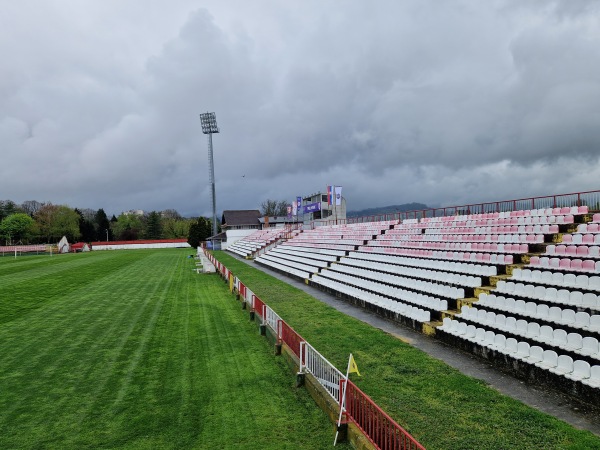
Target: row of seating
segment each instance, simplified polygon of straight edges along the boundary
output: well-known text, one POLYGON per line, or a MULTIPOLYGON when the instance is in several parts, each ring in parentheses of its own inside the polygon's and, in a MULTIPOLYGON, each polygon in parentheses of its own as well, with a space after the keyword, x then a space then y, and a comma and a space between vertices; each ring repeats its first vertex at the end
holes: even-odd
MULTIPOLYGON (((559 228, 558 225, 516 225, 506 226, 477 226, 471 227, 469 226, 461 227, 427 228, 423 229, 424 234, 506 234, 518 233, 521 234, 554 234, 559 232, 559 228)), ((395 233, 391 233, 396 230, 389 230, 391 231, 385 234, 398 234, 402 229, 395 233)), ((409 231, 414 232, 414 228, 409 231)))
POLYGON ((322 249, 341 250, 355 250, 356 246, 352 245, 342 244, 335 244, 323 242, 318 242, 310 240, 297 239, 293 239, 286 242, 287 245, 305 247, 310 247, 322 249))
POLYGON ((384 273, 377 272, 372 270, 340 264, 336 264, 331 267, 329 274, 334 277, 332 272, 345 274, 349 275, 382 285, 382 290, 387 290, 388 286, 406 288, 451 299, 464 298, 464 289, 444 284, 440 284, 429 281, 384 273))
POLYGON ((522 227, 544 227, 548 226, 557 227, 561 224, 569 224, 574 222, 574 216, 551 216, 524 218, 520 218, 484 219, 467 220, 462 218, 452 221, 421 222, 415 223, 408 223, 404 222, 400 225, 394 226, 394 229, 431 229, 451 227, 511 227, 515 226, 522 227))
POLYGON ((291 254, 286 249, 282 250, 278 248, 275 248, 267 254, 272 257, 277 258, 288 261, 296 262, 319 268, 328 267, 329 261, 323 259, 317 258, 313 258, 312 255, 305 254, 295 255, 291 254))
MULTIPOLYGON (((596 333, 600 333, 600 314, 593 314, 583 311, 578 311, 573 309, 563 308, 563 305, 550 307, 545 303, 526 302, 522 300, 516 300, 511 297, 506 297, 494 294, 480 293, 478 300, 472 306, 489 308, 524 317, 529 317, 535 319, 560 325, 572 327, 596 333)), ((461 314, 465 311, 461 308, 461 314)))
POLYGON ((544 302, 565 304, 583 308, 595 309, 600 309, 600 297, 595 293, 590 292, 582 293, 584 292, 565 289, 558 289, 554 287, 549 287, 512 281, 508 280, 498 280, 496 288, 496 292, 510 295, 516 298, 520 298, 533 299, 544 302))
POLYGON ((371 239, 377 234, 369 232, 359 231, 350 232, 342 231, 337 232, 325 231, 305 231, 302 236, 306 238, 333 239, 357 239, 364 240, 371 239))
MULTIPOLYGON (((312 263, 308 264, 303 262, 300 262, 274 256, 270 253, 259 256, 256 261, 260 262, 269 261, 280 264, 281 266, 290 267, 302 271, 302 272, 310 274, 318 272, 320 267, 312 263)), ((286 268, 280 269, 286 271, 286 268)))
POLYGON ((382 284, 377 281, 369 280, 355 276, 329 270, 322 271, 320 276, 332 279, 336 281, 340 282, 371 291, 383 296, 405 302, 410 303, 436 311, 444 311, 448 309, 448 305, 447 300, 443 300, 433 296, 421 293, 382 284))
POLYGON ((420 322, 428 322, 432 319, 430 311, 398 301, 377 294, 342 282, 321 276, 317 274, 313 276, 312 281, 317 284, 328 288, 378 307, 380 307, 396 314, 420 322))
POLYGON ((574 360, 570 355, 559 355, 556 351, 548 349, 544 350, 541 346, 535 345, 531 346, 528 341, 519 341, 511 337, 507 338, 504 334, 495 332, 456 320, 445 318, 442 326, 437 328, 450 334, 488 348, 556 374, 561 375, 568 379, 581 382, 595 388, 600 387, 600 365, 591 365, 587 360, 574 360))
POLYGON ((562 244, 581 245, 600 245, 600 234, 584 233, 586 234, 566 234, 562 235, 562 244))
POLYGON ((564 273, 559 271, 541 270, 525 268, 522 269, 516 268, 512 271, 511 281, 520 281, 528 283, 549 285, 554 286, 558 286, 566 288, 575 288, 585 290, 600 291, 600 276, 582 274, 564 273))
POLYGON ((337 268, 342 265, 346 265, 366 269, 379 275, 382 281, 387 282, 386 279, 387 274, 391 274, 413 278, 417 278, 431 281, 459 286, 471 287, 473 288, 482 286, 481 277, 424 268, 417 268, 410 266, 400 265, 345 257, 340 260, 340 263, 332 267, 337 268))
POLYGON ((497 275, 497 269, 495 266, 460 262, 446 261, 434 259, 418 258, 375 253, 355 252, 349 252, 348 259, 352 258, 360 260, 385 263, 396 265, 420 268, 435 270, 441 272, 452 272, 464 274, 483 276, 492 276, 497 275))
MULTIPOLYGON (((515 326, 514 321, 507 322, 503 314, 486 313, 483 309, 474 312, 467 316, 460 316, 461 323, 467 323, 479 325, 488 330, 505 335, 517 336, 545 346, 565 352, 571 353, 592 363, 600 363, 600 349, 597 337, 589 336, 583 337, 580 333, 574 332, 569 333, 563 329, 557 328, 547 325, 540 325, 536 322, 528 322, 526 331, 519 330, 515 326)), ((511 320, 515 317, 509 317, 511 320)))
POLYGON ((592 245, 593 246, 581 245, 551 245, 546 245, 545 255, 554 256, 564 256, 576 258, 600 258, 600 246, 592 245))
MULTIPOLYGON (((577 226, 577 233, 579 233, 584 234, 589 233, 593 234, 600 233, 600 223, 582 223, 577 226)), ((597 215, 600 216, 600 214, 597 215)))
POLYGON ((515 217, 537 217, 563 215, 584 215, 589 213, 589 210, 587 206, 572 206, 570 207, 559 207, 535 209, 516 210, 501 212, 462 215, 454 216, 444 216, 420 219, 424 222, 447 221, 453 221, 465 219, 467 220, 490 219, 501 219, 515 217))
POLYGON ((358 250, 362 252, 378 252, 421 258, 436 259, 458 261, 468 261, 487 264, 498 265, 509 265, 514 263, 513 254, 503 254, 466 252, 439 251, 433 250, 416 249, 389 247, 384 247, 380 248, 371 246, 361 246, 358 250))
POLYGON ((335 250, 324 248, 311 247, 307 247, 285 243, 278 246, 278 248, 287 249, 309 253, 314 253, 318 254, 335 256, 337 257, 346 255, 347 252, 343 250, 335 250))
POLYGON ((595 261, 591 259, 583 260, 579 258, 572 259, 567 257, 544 257, 532 256, 530 259, 530 266, 533 268, 547 268, 557 270, 579 272, 600 273, 600 261, 595 261))
POLYGON ((383 235, 370 242, 366 245, 378 247, 395 247, 416 248, 438 250, 449 250, 454 251, 506 253, 519 254, 528 253, 529 249, 529 244, 514 244, 492 243, 448 242, 411 241, 393 241, 386 238, 383 235))
POLYGON ((470 242, 493 243, 543 243, 545 239, 543 234, 523 234, 516 233, 512 234, 400 234, 396 235, 396 241, 419 241, 442 242, 470 242))
POLYGON ((259 256, 255 261, 280 271, 286 272, 287 273, 304 279, 308 279, 310 277, 310 273, 307 271, 299 269, 286 265, 282 264, 267 257, 263 256, 259 256))
POLYGON ((308 258, 325 262, 335 262, 339 259, 337 256, 319 253, 313 252, 308 252, 297 250, 293 247, 278 246, 272 251, 278 253, 286 254, 303 258, 308 258))

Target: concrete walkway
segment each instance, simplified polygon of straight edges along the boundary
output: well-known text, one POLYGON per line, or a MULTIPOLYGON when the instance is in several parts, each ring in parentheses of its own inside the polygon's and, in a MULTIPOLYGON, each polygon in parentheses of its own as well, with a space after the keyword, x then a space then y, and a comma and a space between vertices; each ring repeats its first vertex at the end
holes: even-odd
POLYGON ((503 394, 519 400, 528 405, 564 421, 577 428, 587 430, 600 436, 600 412, 592 409, 561 393, 547 390, 526 383, 496 369, 490 363, 472 355, 449 346, 431 337, 422 334, 396 323, 385 319, 361 308, 352 305, 331 295, 258 264, 228 252, 228 254, 247 264, 295 287, 342 312, 380 329, 405 341, 467 375, 480 379, 503 394))

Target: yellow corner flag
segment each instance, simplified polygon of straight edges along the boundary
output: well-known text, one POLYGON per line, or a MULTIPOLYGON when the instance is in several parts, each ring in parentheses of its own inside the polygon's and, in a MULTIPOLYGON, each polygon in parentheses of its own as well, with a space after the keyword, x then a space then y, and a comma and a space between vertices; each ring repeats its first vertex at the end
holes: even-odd
POLYGON ((361 376, 356 363, 354 359, 352 354, 350 354, 349 367, 348 373, 357 373, 359 377, 360 376, 361 376))

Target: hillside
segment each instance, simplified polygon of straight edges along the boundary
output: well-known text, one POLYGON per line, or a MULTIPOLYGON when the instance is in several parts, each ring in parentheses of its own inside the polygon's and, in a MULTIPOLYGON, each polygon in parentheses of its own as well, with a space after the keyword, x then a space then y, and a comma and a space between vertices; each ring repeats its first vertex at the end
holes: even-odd
POLYGON ((407 203, 409 204, 395 205, 385 206, 354 211, 347 211, 347 218, 357 217, 377 215, 394 213, 406 211, 419 210, 430 208, 427 205, 419 203, 407 203))

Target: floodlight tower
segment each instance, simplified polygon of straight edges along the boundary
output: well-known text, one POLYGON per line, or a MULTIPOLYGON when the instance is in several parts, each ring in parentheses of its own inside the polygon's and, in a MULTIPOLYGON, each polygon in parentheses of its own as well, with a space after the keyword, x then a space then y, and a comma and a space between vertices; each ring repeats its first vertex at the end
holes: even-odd
POLYGON ((217 125, 215 113, 210 113, 209 112, 200 114, 201 125, 203 134, 208 134, 208 145, 209 167, 209 176, 211 184, 212 194, 212 208, 213 214, 212 221, 213 237, 217 234, 216 202, 215 189, 214 163, 213 156, 212 133, 219 133, 219 129, 217 125))

